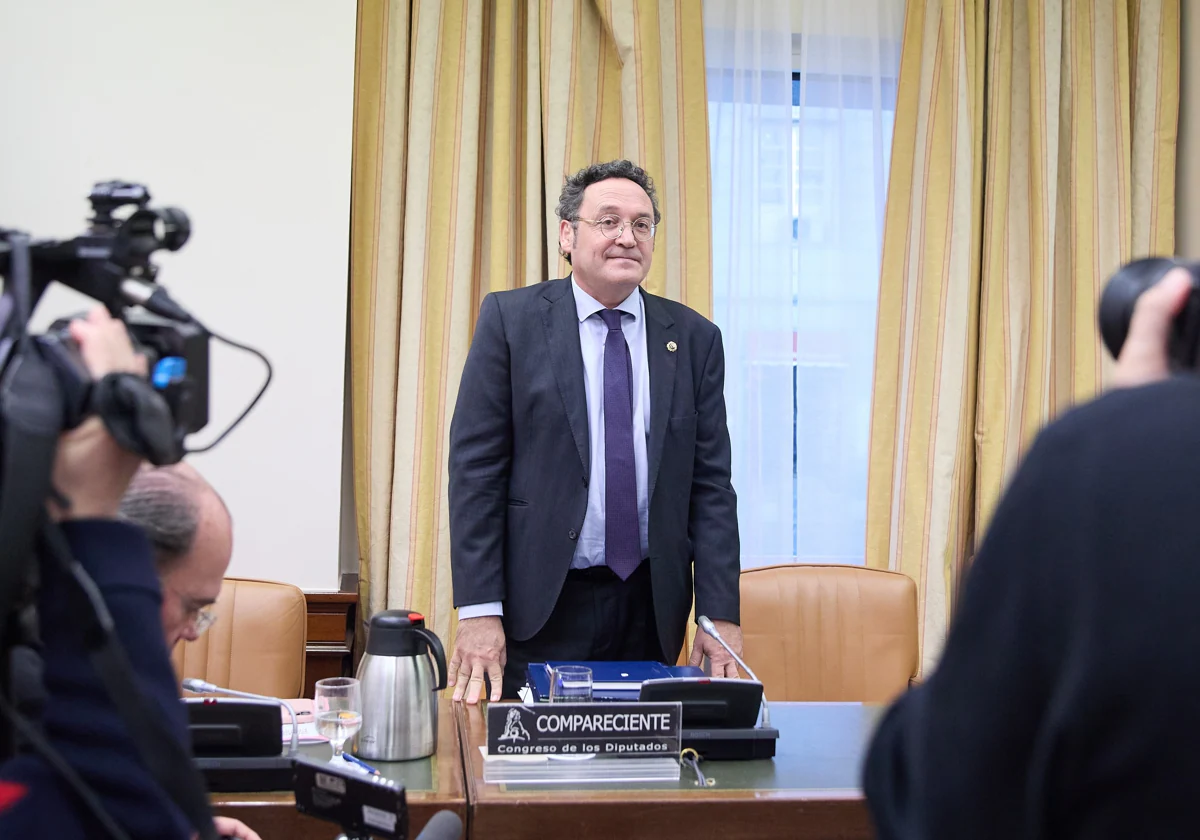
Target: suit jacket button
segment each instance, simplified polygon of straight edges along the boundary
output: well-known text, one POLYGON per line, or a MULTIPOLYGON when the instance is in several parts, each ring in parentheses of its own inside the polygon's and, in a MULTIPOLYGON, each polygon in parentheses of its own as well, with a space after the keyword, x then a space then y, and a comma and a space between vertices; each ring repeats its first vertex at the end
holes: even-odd
POLYGON ((577 532, 573 529, 568 531, 568 536, 570 540, 576 540, 578 536, 577 532))

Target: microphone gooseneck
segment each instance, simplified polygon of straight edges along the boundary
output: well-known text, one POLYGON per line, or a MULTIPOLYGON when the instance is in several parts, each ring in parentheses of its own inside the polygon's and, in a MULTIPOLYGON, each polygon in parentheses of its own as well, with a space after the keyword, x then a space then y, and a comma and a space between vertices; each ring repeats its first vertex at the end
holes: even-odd
MULTIPOLYGON (((703 631, 713 638, 732 656, 735 661, 752 679, 761 684, 762 682, 742 659, 723 638, 711 620, 706 616, 698 616, 697 622, 703 631)), ((769 705, 765 693, 765 686, 761 701, 762 715, 762 726, 766 728, 770 727, 769 705)))
POLYGON ((265 700, 278 704, 289 712, 292 722, 292 732, 289 750, 289 757, 297 755, 299 750, 298 720, 292 705, 286 701, 278 698, 235 690, 217 686, 209 682, 194 678, 187 678, 182 681, 182 688, 197 694, 220 694, 252 699, 265 700))

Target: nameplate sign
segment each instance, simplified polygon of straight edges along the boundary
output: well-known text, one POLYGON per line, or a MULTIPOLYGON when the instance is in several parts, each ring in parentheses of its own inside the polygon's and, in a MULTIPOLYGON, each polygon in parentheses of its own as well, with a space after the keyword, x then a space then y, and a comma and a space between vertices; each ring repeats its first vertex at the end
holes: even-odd
POLYGON ((529 705, 514 703, 489 703, 487 710, 488 754, 492 756, 545 755, 592 755, 614 757, 677 757, 680 751, 681 703, 601 703, 544 703, 529 705))

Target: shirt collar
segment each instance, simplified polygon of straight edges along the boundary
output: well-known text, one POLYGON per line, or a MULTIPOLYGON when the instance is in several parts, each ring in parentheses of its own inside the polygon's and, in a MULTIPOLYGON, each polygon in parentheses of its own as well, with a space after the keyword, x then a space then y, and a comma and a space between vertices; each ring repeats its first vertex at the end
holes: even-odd
MULTIPOLYGON (((578 318, 581 323, 606 307, 597 301, 581 288, 572 276, 571 282, 578 318)), ((639 286, 623 301, 615 309, 631 314, 635 319, 640 319, 642 315, 642 303, 640 294, 637 294, 639 286)))

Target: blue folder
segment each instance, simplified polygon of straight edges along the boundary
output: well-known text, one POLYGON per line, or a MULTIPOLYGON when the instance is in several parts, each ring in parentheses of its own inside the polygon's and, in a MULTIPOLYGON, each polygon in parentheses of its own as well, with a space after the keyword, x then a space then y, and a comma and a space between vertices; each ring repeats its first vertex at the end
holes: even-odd
POLYGON ((602 661, 552 661, 544 663, 530 663, 527 669, 527 677, 535 702, 549 701, 550 691, 550 669, 564 665, 577 665, 591 668, 593 678, 593 701, 637 701, 642 683, 650 679, 705 676, 700 668, 693 666, 669 666, 653 661, 630 661, 624 662, 602 661))

